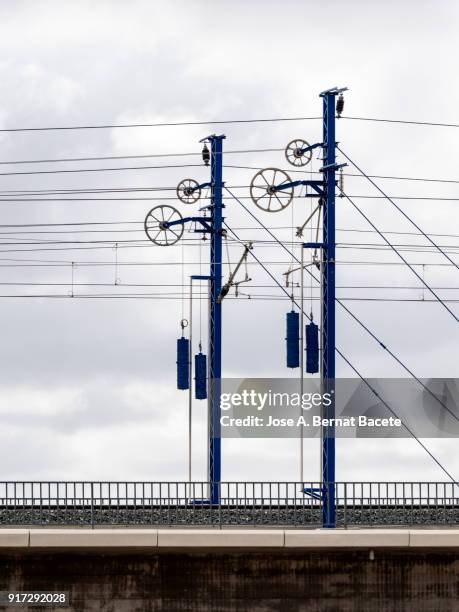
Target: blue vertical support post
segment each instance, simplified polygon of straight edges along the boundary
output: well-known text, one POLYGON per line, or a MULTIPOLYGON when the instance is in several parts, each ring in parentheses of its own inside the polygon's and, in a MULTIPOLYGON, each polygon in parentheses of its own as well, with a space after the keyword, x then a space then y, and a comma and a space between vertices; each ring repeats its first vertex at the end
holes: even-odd
POLYGON ((211 242, 210 287, 209 371, 209 450, 208 462, 210 489, 210 502, 218 505, 220 497, 221 465, 221 436, 220 409, 222 338, 222 306, 218 299, 222 286, 222 244, 223 202, 222 198, 223 186, 223 171, 222 142, 225 137, 224 135, 213 135, 208 138, 211 145, 211 219, 212 223, 211 242))
MULTIPOLYGON (((336 151, 335 130, 335 113, 336 95, 342 91, 335 88, 320 94, 323 99, 323 160, 324 194, 323 231, 322 299, 322 368, 323 392, 333 392, 331 405, 323 408, 323 417, 327 419, 334 418, 335 414, 334 391, 335 369, 335 222, 336 151)), ((322 523, 324 528, 334 528, 336 524, 335 495, 335 426, 322 426, 322 501, 322 523)))

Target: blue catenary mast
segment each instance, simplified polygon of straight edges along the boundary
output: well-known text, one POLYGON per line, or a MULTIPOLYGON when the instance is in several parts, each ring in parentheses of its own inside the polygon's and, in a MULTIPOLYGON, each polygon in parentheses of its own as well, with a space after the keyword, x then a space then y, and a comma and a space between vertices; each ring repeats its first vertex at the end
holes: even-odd
MULTIPOLYGON (((293 140, 286 146, 286 159, 295 166, 304 166, 311 158, 311 152, 315 149, 321 147, 323 151, 323 165, 321 169, 323 180, 299 180, 291 181, 287 173, 279 169, 269 168, 259 171, 252 180, 251 189, 257 187, 258 197, 251 193, 253 200, 258 207, 269 212, 277 212, 271 207, 272 199, 276 197, 280 205, 277 210, 281 210, 287 206, 293 197, 293 189, 298 186, 310 187, 304 197, 320 197, 319 204, 303 226, 299 228, 297 235, 301 236, 305 225, 318 210, 320 219, 320 205, 324 206, 322 242, 304 242, 303 248, 322 249, 321 281, 322 289, 322 346, 321 369, 322 389, 324 393, 330 393, 332 402, 328 406, 324 405, 322 413, 323 419, 333 419, 335 414, 334 393, 335 365, 335 257, 336 240, 335 235, 335 202, 336 170, 347 164, 336 165, 335 110, 340 115, 343 109, 343 97, 339 96, 337 105, 336 97, 348 88, 333 88, 320 93, 323 100, 323 142, 310 145, 302 139, 293 140), (277 192, 286 192, 287 198, 283 203, 277 196, 277 192), (266 185, 257 185, 257 180, 260 176, 266 185), (310 157, 302 161, 306 154, 310 157)), ((304 492, 322 501, 322 522, 324 527, 331 528, 336 527, 335 510, 335 427, 326 425, 322 429, 322 484, 320 490, 305 487, 304 492)), ((317 332, 311 319, 311 323, 306 327, 307 343, 307 372, 314 373, 318 371, 317 354, 317 332)))
MULTIPOLYGON (((221 440, 220 407, 222 337, 221 297, 222 289, 222 269, 223 207, 222 194, 224 185, 222 177, 222 145, 225 135, 212 135, 203 139, 203 161, 207 166, 210 158, 211 181, 200 184, 191 179, 185 179, 177 186, 177 195, 182 202, 193 203, 199 199, 202 188, 211 188, 211 198, 210 205, 200 210, 210 210, 210 218, 206 215, 182 217, 179 211, 168 205, 159 205, 150 210, 145 218, 144 227, 148 238, 154 243, 161 246, 169 246, 179 241, 183 233, 183 226, 190 222, 194 224, 194 232, 210 235, 210 276, 193 275, 191 279, 210 280, 209 309, 210 314, 209 325, 208 405, 208 463, 209 499, 201 502, 214 504, 219 502, 220 496, 221 466, 221 440), (211 151, 207 146, 208 142, 211 146, 211 151)), ((177 374, 178 389, 187 389, 190 385, 188 358, 184 361, 183 356, 188 349, 184 346, 189 342, 184 337, 178 340, 177 374)), ((199 367, 199 380, 195 386, 198 399, 204 399, 206 391, 203 387, 202 367, 199 367)), ((198 360, 198 365, 202 366, 202 354, 198 360)))
POLYGON ((218 299, 222 288, 222 238, 223 208, 222 193, 223 189, 222 168, 222 142, 225 137, 224 135, 214 135, 209 137, 211 148, 211 219, 212 223, 211 242, 210 287, 210 318, 209 341, 209 450, 208 462, 210 489, 210 503, 218 503, 221 477, 221 440, 220 407, 221 374, 222 364, 222 308, 221 303, 218 299))
MULTIPOLYGON (((336 244, 335 227, 336 148, 335 131, 335 118, 336 96, 346 89, 333 88, 320 94, 323 99, 323 163, 324 191, 323 238, 322 290, 322 379, 324 392, 332 392, 332 402, 323 408, 323 418, 328 419, 334 418, 335 414, 334 392, 335 368, 335 285, 335 248, 336 244)), ((335 499, 335 426, 322 426, 322 501, 322 522, 324 528, 334 528, 336 524, 335 499)))

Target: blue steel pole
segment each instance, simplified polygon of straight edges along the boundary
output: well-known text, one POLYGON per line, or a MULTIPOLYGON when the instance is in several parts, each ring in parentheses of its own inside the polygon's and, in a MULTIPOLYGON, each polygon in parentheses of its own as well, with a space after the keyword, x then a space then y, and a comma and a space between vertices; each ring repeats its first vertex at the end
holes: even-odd
MULTIPOLYGON (((322 377, 324 384, 324 392, 330 392, 334 388, 335 370, 335 183, 336 144, 335 139, 335 103, 336 89, 321 93, 323 100, 323 142, 324 156, 323 165, 325 202, 323 216, 323 248, 322 301, 323 316, 322 323, 322 377)), ((335 426, 322 426, 322 481, 323 491, 322 522, 324 528, 332 528, 336 527, 335 504, 335 426)), ((327 419, 334 418, 335 412, 334 395, 331 404, 323 409, 323 417, 327 419)))
POLYGON ((209 342, 209 461, 210 502, 218 505, 220 497, 221 465, 221 434, 220 411, 221 369, 222 337, 222 326, 221 305, 218 301, 222 286, 222 238, 223 206, 222 195, 223 188, 222 169, 222 142, 225 137, 224 135, 208 137, 211 145, 211 219, 212 223, 211 242, 210 287, 210 319, 209 342))

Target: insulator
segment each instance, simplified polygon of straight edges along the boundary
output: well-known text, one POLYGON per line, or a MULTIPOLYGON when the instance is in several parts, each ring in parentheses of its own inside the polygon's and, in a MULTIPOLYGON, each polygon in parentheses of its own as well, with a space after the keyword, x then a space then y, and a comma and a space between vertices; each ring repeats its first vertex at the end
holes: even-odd
POLYGON ((210 161, 210 152, 208 148, 206 143, 205 142, 202 151, 202 158, 205 165, 208 166, 210 161))
POLYGON ((340 94, 337 101, 336 106, 336 111, 338 118, 340 117, 343 111, 344 107, 344 99, 343 94, 340 94))
POLYGON ((195 399, 202 400, 207 398, 207 359, 206 355, 201 353, 195 354, 195 399))
POLYGON ((299 343, 299 314, 293 310, 287 313, 286 318, 286 338, 287 360, 287 368, 296 368, 300 366, 299 343))
POLYGON ((344 180, 343 171, 341 167, 339 177, 339 183, 338 185, 340 193, 339 194, 340 197, 344 197, 344 180))
POLYGON ((305 326, 306 346, 306 372, 313 374, 319 372, 319 343, 318 326, 312 321, 305 326))
POLYGON ((185 390, 189 389, 190 378, 189 373, 189 341, 186 337, 182 337, 177 340, 177 388, 181 390, 185 390))

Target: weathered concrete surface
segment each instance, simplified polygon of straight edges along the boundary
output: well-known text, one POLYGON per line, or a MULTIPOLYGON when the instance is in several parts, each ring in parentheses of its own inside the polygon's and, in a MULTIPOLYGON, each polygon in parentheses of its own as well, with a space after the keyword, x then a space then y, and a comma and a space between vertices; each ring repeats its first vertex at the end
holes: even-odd
POLYGON ((244 550, 263 548, 306 549, 337 548, 355 549, 394 548, 448 548, 459 549, 459 529, 350 529, 333 529, 299 530, 238 528, 234 529, 157 529, 122 528, 114 529, 63 528, 59 529, 38 528, 36 529, 0 529, 0 550, 5 548, 24 549, 48 549, 73 550, 93 548, 106 552, 121 549, 141 549, 161 552, 170 549, 240 549, 244 550))
POLYGON ((107 554, 83 551, 46 553, 36 549, 0 554, 0 591, 69 591, 71 605, 68 609, 76 612, 199 611, 219 612, 248 611, 253 612, 376 611, 457 612, 459 597, 459 553, 450 549, 430 551, 407 549, 376 549, 372 561, 368 550, 301 550, 285 549, 245 552, 232 549, 216 552, 147 552, 107 554))
POLYGON ((375 611, 458 612, 459 605, 459 530, 368 530, 264 530, 248 529, 0 529, 0 591, 28 591, 69 592, 71 605, 68 609, 76 612, 195 611, 223 612, 244 611, 265 612, 340 611, 375 611))
POLYGON ((410 530, 409 543, 410 547, 438 547, 459 548, 459 530, 441 529, 443 530, 410 530))
POLYGON ((24 529, 5 529, 0 531, 0 548, 27 548, 29 545, 29 531, 24 529))
POLYGON ((410 530, 370 529, 357 529, 353 530, 333 529, 318 529, 316 530, 286 530, 284 547, 289 548, 375 548, 383 547, 387 548, 400 547, 410 547, 410 530))
MULTIPOLYGON (((115 548, 156 548, 158 544, 158 531, 153 529, 101 529, 97 530, 85 529, 31 529, 29 539, 29 547, 34 548, 102 548, 106 549, 115 548)), ((2 533, 0 530, 0 543, 2 538, 2 533)))
POLYGON ((211 529, 167 529, 163 530, 158 530, 158 548, 180 548, 184 547, 201 548, 260 548, 271 547, 278 548, 284 546, 285 539, 284 530, 238 529, 225 529, 227 530, 211 529))

